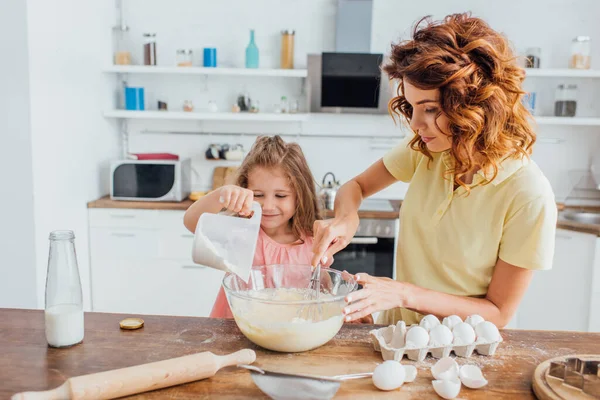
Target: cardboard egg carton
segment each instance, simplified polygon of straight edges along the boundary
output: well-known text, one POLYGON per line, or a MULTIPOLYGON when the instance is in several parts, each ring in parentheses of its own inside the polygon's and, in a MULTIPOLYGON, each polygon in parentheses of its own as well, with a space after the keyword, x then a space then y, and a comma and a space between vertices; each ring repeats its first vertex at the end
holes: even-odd
POLYGON ((408 329, 406 325, 402 320, 395 325, 369 331, 375 351, 381 352, 384 360, 390 360, 401 361, 405 354, 409 360, 416 361, 423 361, 429 353, 435 358, 438 359, 449 356, 451 352, 455 352, 456 356, 468 358, 472 356, 475 351, 479 354, 488 356, 492 356, 495 352, 498 346, 503 340, 501 336, 496 342, 486 342, 479 340, 472 344, 468 345, 450 345, 442 347, 436 347, 410 348, 405 346, 405 340, 408 329))

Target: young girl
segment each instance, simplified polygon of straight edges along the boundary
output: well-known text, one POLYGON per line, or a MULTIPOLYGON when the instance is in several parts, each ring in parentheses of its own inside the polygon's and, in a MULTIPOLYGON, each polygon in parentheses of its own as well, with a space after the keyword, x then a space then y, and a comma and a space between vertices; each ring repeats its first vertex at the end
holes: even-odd
MULTIPOLYGON (((239 213, 242 217, 249 214, 254 199, 262 206, 262 218, 253 265, 288 264, 297 264, 310 265, 313 241, 312 236, 314 222, 320 218, 320 211, 315 189, 314 179, 300 146, 295 143, 286 143, 278 136, 272 137, 259 137, 239 169, 236 185, 226 185, 212 192, 194 203, 185 213, 184 222, 186 228, 193 232, 202 213, 216 213, 224 209, 239 213)), ((217 318, 233 318, 224 291, 221 287, 210 316, 217 318)))

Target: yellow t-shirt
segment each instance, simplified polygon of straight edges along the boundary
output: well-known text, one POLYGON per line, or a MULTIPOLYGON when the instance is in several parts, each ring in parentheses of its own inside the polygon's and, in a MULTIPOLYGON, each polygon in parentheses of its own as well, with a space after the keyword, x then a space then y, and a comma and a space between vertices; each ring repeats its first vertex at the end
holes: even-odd
MULTIPOLYGON (((527 159, 508 159, 501 162, 496 178, 487 185, 475 186, 487 178, 481 170, 474 177, 469 196, 464 188, 453 189, 453 177, 444 173, 453 166, 453 159, 449 151, 434 154, 431 163, 423 154, 408 147, 408 138, 383 157, 384 165, 397 180, 411 182, 401 207, 396 269, 396 279, 437 291, 460 296, 485 296, 498 258, 512 265, 533 270, 550 269, 553 259, 557 212, 554 195, 550 184, 534 161, 527 159)), ((393 309, 381 313, 377 323, 393 324, 403 319, 407 324, 418 323, 423 315, 404 309, 393 309)))

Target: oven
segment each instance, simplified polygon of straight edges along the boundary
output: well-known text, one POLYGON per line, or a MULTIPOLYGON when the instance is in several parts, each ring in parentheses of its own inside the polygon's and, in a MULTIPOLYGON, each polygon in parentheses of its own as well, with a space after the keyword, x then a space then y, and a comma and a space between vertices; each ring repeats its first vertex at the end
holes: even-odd
POLYGON ((358 230, 348 246, 334 255, 334 262, 331 268, 342 271, 345 270, 353 274, 364 272, 370 275, 395 279, 395 262, 397 243, 397 234, 399 226, 399 219, 375 219, 361 218, 359 224, 358 230))

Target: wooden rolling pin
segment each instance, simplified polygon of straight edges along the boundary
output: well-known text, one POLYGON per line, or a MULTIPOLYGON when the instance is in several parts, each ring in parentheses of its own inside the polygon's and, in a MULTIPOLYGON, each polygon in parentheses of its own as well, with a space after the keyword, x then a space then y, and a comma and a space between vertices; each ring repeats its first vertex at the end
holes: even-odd
POLYGON ((219 356, 210 352, 206 352, 125 368, 69 378, 58 388, 46 391, 17 393, 13 396, 11 400, 52 400, 67 399, 76 400, 111 399, 181 384, 212 377, 223 367, 252 363, 257 359, 254 350, 245 349, 225 356, 219 356))

